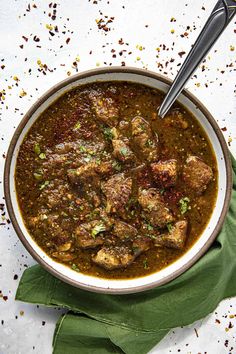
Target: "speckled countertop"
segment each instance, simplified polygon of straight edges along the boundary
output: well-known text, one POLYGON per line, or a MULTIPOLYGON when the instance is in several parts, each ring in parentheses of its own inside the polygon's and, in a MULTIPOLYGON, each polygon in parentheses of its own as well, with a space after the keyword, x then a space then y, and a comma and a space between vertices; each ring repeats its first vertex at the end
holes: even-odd
MULTIPOLYGON (((55 83, 68 76, 81 71, 99 66, 120 65, 127 65, 150 69, 173 78, 184 59, 214 5, 215 0, 202 1, 180 0, 119 0, 68 0, 53 2, 45 0, 26 1, 22 0, 9 0, 1 3, 0 12, 0 32, 1 36, 0 55, 0 354, 26 354, 36 353, 50 354, 52 350, 51 344, 55 323, 61 312, 61 309, 51 309, 13 301, 19 279, 25 268, 35 263, 19 241, 10 223, 5 207, 3 192, 3 171, 5 155, 12 135, 21 118, 36 99, 55 83)), ((188 84, 188 89, 201 100, 214 116, 223 132, 232 154, 236 155, 236 25, 233 21, 188 84)), ((171 331, 162 342, 153 349, 150 353, 223 354, 236 353, 236 297, 222 302, 214 313, 190 326, 171 331)))

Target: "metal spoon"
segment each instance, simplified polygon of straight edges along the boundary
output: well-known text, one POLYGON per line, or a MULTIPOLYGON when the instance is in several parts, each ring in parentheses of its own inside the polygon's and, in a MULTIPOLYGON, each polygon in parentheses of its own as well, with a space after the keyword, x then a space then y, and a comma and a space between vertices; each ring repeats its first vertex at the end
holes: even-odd
POLYGON ((164 99, 164 100, 159 109, 158 114, 161 118, 165 118, 164 117, 172 105, 183 89, 186 83, 200 64, 216 41, 220 36, 225 29, 233 18, 236 13, 236 0, 219 0, 215 6, 203 29, 200 34, 180 69, 168 92, 164 99))

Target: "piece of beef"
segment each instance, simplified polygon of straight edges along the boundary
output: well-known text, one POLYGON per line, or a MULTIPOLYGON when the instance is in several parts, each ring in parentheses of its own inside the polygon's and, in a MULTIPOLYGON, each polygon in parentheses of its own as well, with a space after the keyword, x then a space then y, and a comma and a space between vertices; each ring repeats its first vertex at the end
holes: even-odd
POLYGON ((187 186, 188 187, 190 188, 198 195, 202 194, 206 189, 208 185, 211 181, 213 177, 213 172, 210 166, 209 166, 198 157, 196 156, 191 156, 187 158, 187 159, 183 169, 183 179, 187 186))
POLYGON ((135 155, 134 154, 130 148, 128 143, 129 142, 125 140, 127 139, 123 139, 123 141, 120 137, 119 139, 114 139, 112 140, 113 152, 114 157, 121 161, 122 162, 126 162, 131 161, 135 159, 135 155))
POLYGON ((140 190, 138 200, 140 204, 143 209, 145 217, 152 225, 160 227, 163 227, 168 223, 172 222, 174 219, 172 214, 168 207, 166 207, 161 195, 158 190, 154 188, 151 188, 147 190, 140 190))
POLYGON ((146 251, 150 249, 153 244, 152 240, 148 237, 142 236, 138 236, 134 241, 132 247, 135 254, 137 256, 146 251))
POLYGON ((112 270, 120 268, 124 268, 128 266, 134 261, 135 257, 135 256, 130 248, 125 246, 117 246, 115 247, 104 247, 100 249, 96 255, 92 258, 93 262, 102 267, 108 270, 112 270))
POLYGON ((103 245, 104 241, 103 232, 107 231, 109 230, 109 226, 107 224, 100 220, 93 220, 93 221, 85 223, 82 224, 77 227, 75 231, 76 243, 77 247, 79 247, 85 249, 90 248, 94 248, 100 245, 103 245))
POLYGON ((150 126, 149 123, 139 116, 138 116, 134 118, 133 119, 131 123, 131 128, 133 140, 136 147, 140 152, 143 158, 144 159, 149 162, 153 162, 158 160, 159 151, 157 144, 157 139, 153 134, 150 126))
POLYGON ((94 111, 98 120, 112 127, 116 126, 118 122, 119 116, 119 110, 118 106, 114 100, 110 97, 105 97, 100 93, 93 91, 92 91, 89 96, 94 111))
POLYGON ((77 257, 75 253, 65 252, 58 252, 56 251, 51 254, 52 257, 57 259, 63 262, 69 262, 73 260, 77 257))
POLYGON ((99 185, 99 176, 100 176, 104 177, 112 173, 113 169, 112 163, 109 161, 98 163, 96 161, 92 161, 79 167, 76 169, 68 169, 67 173, 70 183, 75 184, 83 184, 90 185, 88 184, 95 185, 95 186, 99 185))
POLYGON ((151 167, 153 178, 155 182, 159 187, 164 188, 168 188, 175 185, 177 180, 177 162, 174 158, 170 160, 164 161, 160 161, 156 163, 151 163, 151 167))
POLYGON ((104 182, 102 182, 101 186, 102 190, 106 197, 107 201, 106 209, 108 213, 112 212, 114 213, 119 211, 120 209, 124 209, 124 208, 128 201, 131 194, 132 186, 132 179, 129 177, 125 177, 124 173, 120 173, 120 174, 113 175, 108 181, 104 182))
POLYGON ((169 228, 169 232, 158 235, 155 241, 154 242, 156 246, 166 247, 178 249, 183 249, 185 244, 187 233, 188 222, 186 220, 182 220, 177 222, 172 226, 169 228))
POLYGON ((134 239, 134 238, 137 234, 137 229, 131 225, 122 221, 118 220, 115 220, 114 223, 113 234, 119 238, 121 240, 126 241, 134 239))

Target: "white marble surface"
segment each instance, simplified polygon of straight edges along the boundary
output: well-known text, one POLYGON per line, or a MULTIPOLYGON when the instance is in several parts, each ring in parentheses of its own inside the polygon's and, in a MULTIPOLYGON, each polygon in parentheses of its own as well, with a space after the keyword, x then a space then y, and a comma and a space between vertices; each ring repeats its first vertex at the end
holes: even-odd
MULTIPOLYGON (((9 0, 0 2, 0 32, 1 36, 0 55, 0 90, 2 94, 0 105, 0 203, 4 204, 2 177, 5 153, 14 130, 27 110, 40 95, 54 84, 67 76, 68 72, 75 73, 76 69, 73 63, 77 59, 77 71, 81 71, 98 66, 111 65, 120 65, 122 61, 127 65, 147 68, 173 78, 178 68, 178 64, 184 60, 185 54, 181 58, 178 53, 187 52, 203 25, 214 4, 214 0, 203 1, 179 0, 122 0, 118 1, 92 0, 66 0, 57 2, 56 19, 52 20, 49 14, 54 9, 49 7, 50 1, 42 0, 9 0), (107 26, 111 29, 107 32, 97 26, 96 19, 106 20, 105 16, 115 17, 107 26), (58 26, 58 32, 51 36, 47 25, 58 26), (43 71, 40 62, 48 66, 43 71), (172 57, 174 62, 165 65, 172 57), (124 44, 118 43, 122 37, 124 44), (173 16, 177 22, 170 21, 173 16), (27 93, 21 98, 22 92, 27 93), (27 37, 27 42, 22 36, 27 37)), ((51 343, 55 323, 61 312, 57 309, 48 309, 13 301, 19 279, 25 267, 35 264, 33 260, 20 243, 11 225, 7 223, 8 215, 1 211, 0 219, 0 354, 26 354, 36 353, 50 354, 52 350, 51 343)), ((235 95, 236 69, 236 39, 236 25, 233 21, 208 56, 204 65, 196 72, 196 76, 188 83, 188 87, 206 106, 214 116, 221 128, 227 128, 224 134, 231 150, 236 157, 236 100, 235 95)), ((165 339, 153 349, 152 353, 232 354, 236 352, 235 328, 236 324, 236 297, 222 302, 212 315, 186 328, 178 328, 168 334, 165 339)))

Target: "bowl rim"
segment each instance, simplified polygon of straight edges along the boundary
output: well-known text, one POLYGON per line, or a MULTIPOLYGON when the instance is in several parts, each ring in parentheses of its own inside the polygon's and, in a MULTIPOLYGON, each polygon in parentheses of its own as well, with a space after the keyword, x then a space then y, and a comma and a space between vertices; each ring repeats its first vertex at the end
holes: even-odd
POLYGON ((230 153, 223 135, 217 123, 211 114, 201 102, 191 93, 185 89, 181 92, 204 114, 214 131, 219 141, 223 153, 226 171, 226 189, 223 207, 219 219, 218 223, 202 248, 185 264, 163 279, 158 280, 149 284, 139 286, 130 288, 129 287, 120 289, 104 288, 85 284, 70 278, 47 263, 35 250, 28 242, 18 223, 11 200, 10 187, 10 170, 15 146, 22 131, 31 117, 42 104, 52 95, 64 87, 76 81, 93 76, 104 74, 117 73, 129 73, 137 75, 144 76, 160 81, 171 86, 172 80, 152 71, 128 66, 123 67, 117 66, 112 67, 104 67, 87 70, 67 78, 54 85, 43 94, 30 108, 23 117, 16 129, 9 144, 5 162, 3 182, 4 180, 4 192, 6 205, 14 230, 26 249, 35 260, 47 271, 61 280, 73 286, 93 292, 111 294, 122 294, 135 293, 148 290, 167 283, 173 280, 192 266, 196 261, 202 257, 212 244, 219 232, 222 226, 229 208, 232 190, 232 171, 230 153))

